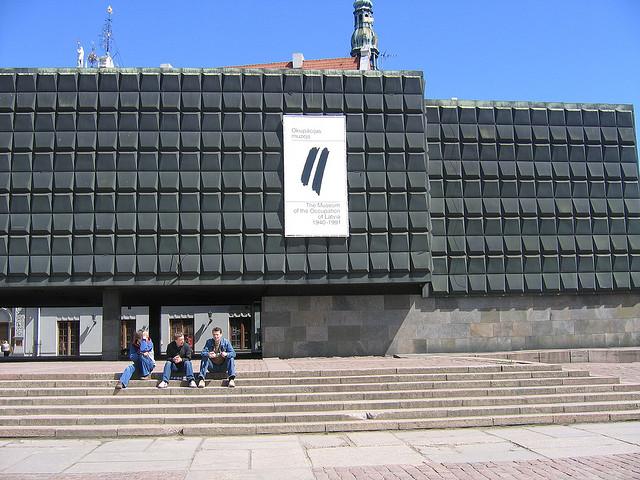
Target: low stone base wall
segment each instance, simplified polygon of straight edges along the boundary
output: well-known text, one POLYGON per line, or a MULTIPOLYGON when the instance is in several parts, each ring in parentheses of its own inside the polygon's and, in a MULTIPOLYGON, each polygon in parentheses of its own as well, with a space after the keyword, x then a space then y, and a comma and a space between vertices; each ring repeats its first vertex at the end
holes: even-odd
POLYGON ((640 294, 582 295, 424 298, 412 295, 263 297, 261 322, 264 357, 341 356, 422 353, 509 351, 528 349, 625 347, 640 345, 640 294))

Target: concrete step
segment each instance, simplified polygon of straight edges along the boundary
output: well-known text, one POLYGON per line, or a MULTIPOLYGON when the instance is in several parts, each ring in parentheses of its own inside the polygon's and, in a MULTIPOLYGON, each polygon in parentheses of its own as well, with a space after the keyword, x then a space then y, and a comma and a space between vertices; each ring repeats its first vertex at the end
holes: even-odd
POLYGON ((236 389, 227 389, 221 376, 207 381, 207 389, 186 388, 186 382, 172 379, 168 389, 156 389, 161 373, 155 372, 152 379, 131 381, 127 390, 114 390, 118 374, 3 374, 0 395, 0 436, 34 437, 101 437, 178 434, 185 435, 201 435, 314 432, 504 425, 528 423, 563 423, 585 419, 592 421, 640 418, 640 384, 621 384, 617 378, 590 376, 587 371, 564 371, 557 365, 509 363, 481 366, 355 369, 316 371, 264 371, 239 374, 236 389))
MULTIPOLYGON (((245 386, 238 379, 237 386, 233 392, 250 395, 255 395, 267 393, 300 393, 378 391, 425 389, 436 389, 445 388, 449 389, 540 386, 575 385, 595 385, 619 383, 619 379, 610 377, 559 377, 557 378, 539 378, 504 380, 429 381, 376 383, 280 385, 245 386)), ((114 394, 113 387, 55 388, 3 388, 2 395, 6 397, 17 396, 88 396, 114 394)), ((119 395, 133 395, 159 391, 151 384, 143 380, 143 383, 132 382, 128 388, 115 392, 119 395)), ((210 388, 222 385, 219 381, 206 381, 209 388, 201 389, 179 389, 190 392, 194 395, 203 394, 207 391, 222 395, 228 394, 228 388, 210 388)), ((174 394, 175 389, 159 390, 166 395, 174 394)))
POLYGON ((96 438, 181 435, 192 436, 252 435, 261 434, 312 433, 324 433, 350 431, 381 431, 444 428, 481 427, 532 424, 567 424, 583 422, 599 422, 640 420, 640 409, 605 412, 589 412, 517 415, 497 415, 477 417, 450 417, 415 419, 381 420, 363 420, 237 424, 172 424, 152 425, 138 424, 124 425, 23 426, 9 425, 0 429, 0 438, 25 438, 29 437, 48 438, 96 438))
POLYGON ((88 415, 185 414, 248 413, 319 411, 406 409, 470 407, 505 405, 556 404, 562 403, 597 402, 614 402, 631 401, 640 402, 640 392, 610 392, 595 394, 573 394, 469 397, 458 397, 415 399, 372 400, 308 402, 254 403, 227 403, 177 404, 168 399, 166 403, 157 404, 125 405, 89 405, 83 404, 11 406, 0 406, 0 416, 63 415, 88 415))
MULTIPOLYGON (((512 372, 483 372, 475 373, 407 374, 372 375, 364 376, 308 377, 241 378, 242 386, 306 385, 317 385, 365 383, 380 383, 428 381, 450 381, 487 380, 511 380, 537 378, 589 377, 589 371, 573 370, 569 371, 534 371, 512 372)), ((40 379, 22 380, 3 380, 2 384, 4 388, 113 388, 118 381, 114 379, 70 379, 54 380, 40 379)), ((129 388, 156 386, 159 380, 154 378, 146 380, 132 380, 129 388)), ((175 377, 170 380, 170 386, 186 386, 187 382, 181 377, 175 377)), ((218 376, 221 381, 223 376, 218 376)))
MULTIPOLYGON (((526 371, 538 372, 547 371, 562 371, 561 365, 529 363, 516 363, 510 362, 505 364, 489 365, 454 366, 432 367, 400 367, 357 369, 300 370, 262 371, 249 371, 245 372, 240 369, 238 375, 244 378, 282 378, 337 377, 384 375, 435 374, 517 372, 526 371)), ((59 373, 0 373, 0 380, 73 380, 118 380, 121 371, 113 373, 92 373, 88 374, 71 372, 59 373)), ((156 363, 156 368, 152 376, 156 379, 160 379, 162 374, 161 369, 164 363, 158 359, 156 363)), ((199 361, 195 361, 194 365, 199 368, 199 361)), ((123 362, 122 366, 123 370, 127 364, 123 362)))
POLYGON ((351 391, 341 392, 268 393, 249 395, 241 394, 240 389, 216 388, 196 389, 180 388, 169 388, 163 391, 156 388, 147 390, 137 389, 127 395, 114 394, 112 390, 106 395, 28 396, 0 397, 0 406, 33 405, 68 405, 72 404, 95 405, 145 405, 165 403, 169 402, 182 405, 225 402, 226 404, 235 403, 259 403, 351 401, 362 400, 368 401, 379 400, 463 397, 470 398, 480 398, 494 396, 576 394, 618 392, 640 392, 640 384, 606 384, 596 385, 572 385, 478 388, 452 389, 430 389, 370 391, 355 392, 351 391))
POLYGON ((89 415, 22 415, 0 416, 0 426, 16 425, 25 426, 102 425, 149 424, 192 424, 196 423, 233 424, 330 422, 356 420, 387 420, 456 417, 477 417, 513 415, 551 414, 597 412, 605 412, 640 409, 640 400, 634 401, 602 402, 588 402, 561 404, 514 405, 434 408, 409 408, 384 410, 369 408, 354 410, 324 411, 247 413, 240 415, 233 413, 216 413, 204 416, 199 413, 145 414, 89 415))

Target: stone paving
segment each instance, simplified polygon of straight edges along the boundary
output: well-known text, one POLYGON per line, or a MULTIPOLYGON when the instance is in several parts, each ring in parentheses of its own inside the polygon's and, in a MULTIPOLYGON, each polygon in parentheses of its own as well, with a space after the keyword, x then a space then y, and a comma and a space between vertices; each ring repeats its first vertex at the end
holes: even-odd
POLYGON ((111 479, 123 476, 130 480, 270 479, 318 480, 465 479, 640 479, 640 421, 603 424, 578 424, 567 426, 504 427, 390 432, 357 432, 321 435, 226 436, 222 438, 135 438, 112 440, 11 440, 0 442, 0 476, 3 480, 32 479, 44 480, 111 479))
MULTIPOLYGON (((498 363, 510 363, 509 361, 478 358, 444 356, 428 356, 416 358, 366 357, 295 358, 289 359, 270 358, 258 359, 240 359, 235 363, 239 374, 246 372, 266 371, 333 370, 384 368, 409 368, 490 365, 498 363)), ((0 356, 0 374, 19 374, 36 373, 40 374, 55 373, 120 373, 131 362, 127 361, 88 361, 62 362, 58 361, 42 362, 4 362, 0 356)), ((157 358, 154 372, 161 373, 165 361, 157 358)), ((199 365, 199 358, 195 358, 196 365, 199 365)))
POLYGON ((640 383, 640 362, 634 362, 632 363, 575 363, 561 364, 563 369, 572 370, 584 370, 589 371, 592 376, 612 376, 620 378, 621 383, 640 383))

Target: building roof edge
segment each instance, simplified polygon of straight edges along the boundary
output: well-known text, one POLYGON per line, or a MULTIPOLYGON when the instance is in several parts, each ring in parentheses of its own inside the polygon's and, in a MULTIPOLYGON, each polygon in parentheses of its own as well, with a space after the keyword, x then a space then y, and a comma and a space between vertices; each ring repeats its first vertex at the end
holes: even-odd
POLYGON ((425 106, 449 106, 472 107, 495 107, 528 108, 561 108, 565 109, 569 108, 582 109, 619 110, 633 111, 633 104, 618 103, 614 104, 608 103, 559 102, 525 101, 489 100, 442 99, 433 99, 425 98, 425 106))
POLYGON ((63 67, 57 68, 23 68, 18 67, 14 68, 0 68, 0 74, 32 73, 56 73, 71 74, 76 73, 80 74, 103 73, 149 73, 182 74, 196 74, 239 73, 285 73, 289 74, 310 73, 324 74, 331 73, 357 76, 361 75, 368 76, 412 76, 423 77, 423 72, 415 70, 362 71, 358 70, 328 69, 304 69, 283 68, 279 69, 269 68, 247 68, 229 67, 207 68, 173 68, 169 69, 140 67, 128 68, 105 68, 101 69, 85 68, 67 68, 63 67))

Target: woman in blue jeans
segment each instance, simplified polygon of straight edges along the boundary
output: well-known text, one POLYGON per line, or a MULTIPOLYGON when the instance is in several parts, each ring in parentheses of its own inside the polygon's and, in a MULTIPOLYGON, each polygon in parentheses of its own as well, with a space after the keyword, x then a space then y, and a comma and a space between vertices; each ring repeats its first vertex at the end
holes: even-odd
POLYGON ((134 372, 138 371, 141 379, 147 379, 155 367, 153 355, 153 343, 149 337, 149 331, 140 329, 134 335, 129 350, 129 357, 133 363, 125 368, 120 377, 119 381, 116 385, 116 389, 121 389, 126 388, 134 372))

